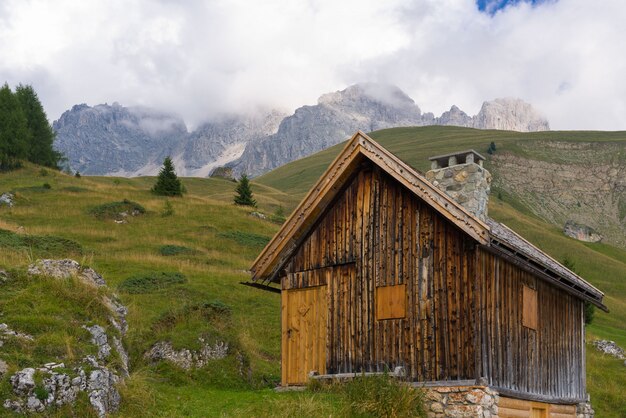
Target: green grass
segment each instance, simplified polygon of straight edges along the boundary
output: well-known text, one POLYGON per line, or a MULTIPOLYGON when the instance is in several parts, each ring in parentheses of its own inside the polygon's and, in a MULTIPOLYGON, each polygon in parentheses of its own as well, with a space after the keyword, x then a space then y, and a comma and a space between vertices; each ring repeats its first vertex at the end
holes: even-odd
POLYGON ((186 283, 186 278, 182 273, 174 272, 150 272, 139 275, 137 275, 127 278, 118 285, 118 289, 122 292, 132 294, 137 294, 150 293, 159 290, 171 287, 177 284, 182 284, 186 283))
MULTIPOLYGON (((183 179, 188 193, 181 199, 166 199, 149 193, 155 178, 72 177, 49 169, 45 180, 52 188, 41 191, 40 168, 27 164, 21 170, 0 174, 0 192, 16 191, 15 207, 0 207, 0 228, 9 244, 0 244, 0 268, 11 270, 17 281, 0 287, 0 320, 23 332, 32 332, 39 343, 33 346, 6 345, 0 348, 0 357, 9 363, 11 370, 68 355, 68 344, 76 358, 91 349, 86 332, 75 324, 101 315, 87 294, 79 295, 71 281, 63 284, 25 278, 23 271, 35 257, 74 258, 101 273, 112 290, 129 278, 145 276, 151 272, 175 272, 184 275, 187 281, 144 293, 119 292, 120 299, 129 309, 129 331, 124 340, 131 358, 131 377, 120 388, 125 400, 119 416, 181 417, 186 416, 339 416, 344 407, 344 395, 333 393, 276 393, 270 389, 280 378, 280 296, 238 284, 249 278, 248 268, 280 225, 250 216, 251 209, 233 205, 235 183, 222 179, 183 179), (202 370, 186 372, 165 363, 150 364, 142 356, 158 341, 169 340, 177 348, 198 349, 200 336, 233 344, 233 355, 202 370), (88 212, 95 207, 122 201, 140 202, 146 213, 125 224, 101 221, 88 212), (81 253, 71 254, 62 246, 39 252, 31 245, 13 245, 28 236, 54 237, 80 244, 81 253), (176 256, 161 256, 160 248, 185 247, 194 251, 176 256), (160 216, 168 200, 173 210, 170 216, 160 216), (238 354, 244 358, 245 373, 241 375, 238 354)), ((594 323, 588 328, 587 339, 609 338, 626 348, 626 251, 604 244, 585 244, 563 236, 559 228, 542 222, 512 196, 503 196, 503 200, 491 199, 490 215, 505 223, 561 261, 565 256, 575 261, 580 274, 607 294, 605 300, 612 313, 596 312, 594 323)), ((626 141, 625 133, 596 133, 558 132, 527 134, 454 128, 389 129, 372 134, 386 147, 421 170, 428 169, 427 156, 470 147, 482 152, 492 140, 500 152, 507 149, 517 152, 517 141, 562 139, 611 142, 626 141)), ((338 146, 266 174, 252 183, 259 211, 270 214, 284 208, 288 215, 342 147, 338 146)), ((588 384, 594 406, 602 417, 619 417, 622 410, 611 405, 623 405, 625 396, 616 388, 624 388, 626 366, 600 355, 588 346, 588 384)), ((92 412, 84 399, 73 411, 84 417, 92 412)), ((0 379, 0 394, 7 390, 7 376, 0 379)), ((72 416, 67 407, 54 413, 58 416, 72 416)))

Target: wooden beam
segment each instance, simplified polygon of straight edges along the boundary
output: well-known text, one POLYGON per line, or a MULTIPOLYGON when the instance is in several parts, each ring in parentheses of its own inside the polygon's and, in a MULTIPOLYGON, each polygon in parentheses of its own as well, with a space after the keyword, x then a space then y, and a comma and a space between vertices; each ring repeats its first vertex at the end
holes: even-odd
POLYGON ((239 282, 239 284, 271 292, 280 294, 281 293, 281 289, 280 288, 276 288, 271 286, 253 282, 239 282))

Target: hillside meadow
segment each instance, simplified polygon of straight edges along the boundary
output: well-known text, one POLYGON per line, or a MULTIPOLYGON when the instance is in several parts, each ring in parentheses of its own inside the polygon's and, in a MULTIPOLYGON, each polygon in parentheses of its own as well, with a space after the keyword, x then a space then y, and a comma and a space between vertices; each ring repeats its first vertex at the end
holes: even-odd
MULTIPOLYGON (((240 285, 250 277, 246 270, 280 225, 251 215, 252 210, 271 215, 282 207, 288 214, 340 149, 340 145, 280 168, 252 182, 258 209, 232 205, 235 182, 222 179, 182 179, 188 193, 182 198, 162 198, 148 192, 155 178, 74 177, 28 164, 18 171, 0 174, 0 192, 15 192, 15 207, 0 206, 0 267, 21 279, 6 290, 1 287, 0 320, 19 330, 23 324, 35 338, 35 344, 58 346, 58 350, 30 349, 13 357, 12 370, 64 358, 87 349, 82 337, 61 324, 81 313, 75 306, 90 305, 73 292, 27 279, 23 272, 35 258, 73 258, 101 273, 129 310, 129 331, 123 342, 130 353, 131 375, 120 387, 124 402, 117 416, 173 417, 238 416, 347 416, 344 394, 333 392, 276 393, 273 389, 280 377, 280 295, 240 285), (143 356, 157 341, 170 340, 175 348, 195 348, 198 335, 228 341, 236 354, 214 362, 199 370, 184 371, 166 363, 152 363, 143 356), (146 212, 125 218, 127 223, 117 223, 101 208, 126 200, 140 205, 146 212), (153 286, 146 276, 163 275, 175 278, 160 286, 153 286)), ((587 341, 597 338, 613 339, 626 348, 626 251, 603 244, 585 244, 563 236, 559 228, 544 223, 511 197, 492 197, 489 215, 513 228, 559 260, 570 258, 582 276, 605 292, 609 314, 596 311, 594 322, 587 330, 587 341)), ((421 171, 428 169, 427 156, 465 148, 485 149, 494 140, 500 150, 516 151, 515 141, 526 140, 522 134, 437 127, 380 131, 372 136, 421 171)), ((626 417, 626 368, 621 361, 600 354, 587 344, 588 388, 598 417, 626 417)), ((623 141, 625 136, 617 133, 580 133, 580 140, 623 141)), ((51 416, 89 416, 91 410, 83 400, 72 411, 61 409, 51 416)), ((0 380, 0 397, 3 401, 9 389, 6 376, 0 380)), ((0 359, 6 354, 0 346, 0 359)))

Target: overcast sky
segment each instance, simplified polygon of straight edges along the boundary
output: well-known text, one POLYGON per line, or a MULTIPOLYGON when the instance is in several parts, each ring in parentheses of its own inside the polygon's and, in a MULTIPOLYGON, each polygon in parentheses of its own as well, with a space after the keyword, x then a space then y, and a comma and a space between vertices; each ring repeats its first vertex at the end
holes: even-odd
POLYGON ((319 95, 362 81, 384 82, 399 85, 422 109, 439 115, 454 103, 471 115, 477 113, 483 101, 499 97, 519 97, 535 105, 550 121, 553 129, 626 129, 626 2, 621 0, 548 0, 539 2, 472 0, 204 0, 112 0, 100 1, 78 0, 0 0, 0 82, 33 84, 52 120, 57 119, 63 111, 78 103, 94 104, 117 101, 124 105, 143 105, 176 112, 192 125, 215 114, 269 105, 291 111, 303 104, 315 104, 319 95))

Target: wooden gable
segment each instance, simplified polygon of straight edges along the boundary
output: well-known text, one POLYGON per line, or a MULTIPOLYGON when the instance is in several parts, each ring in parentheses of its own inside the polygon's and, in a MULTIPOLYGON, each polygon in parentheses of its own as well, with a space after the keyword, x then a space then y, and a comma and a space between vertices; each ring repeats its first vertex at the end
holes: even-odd
POLYGON ((450 222, 481 244, 488 244, 489 234, 489 227, 442 191, 433 185, 420 174, 378 144, 359 130, 348 142, 346 146, 333 162, 274 237, 257 258, 251 267, 252 281, 276 281, 279 272, 329 204, 333 200, 349 178, 357 171, 362 162, 369 161, 393 178, 450 222))

